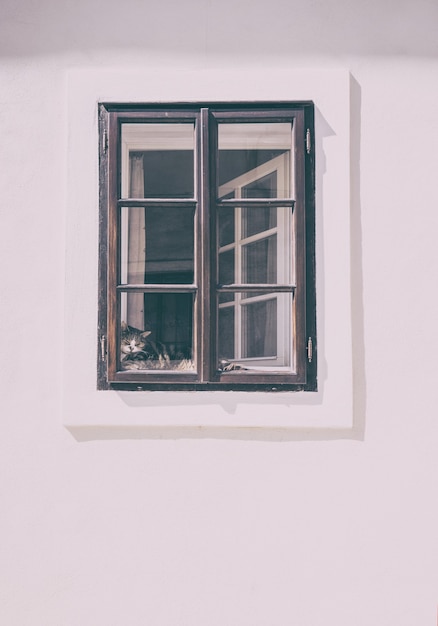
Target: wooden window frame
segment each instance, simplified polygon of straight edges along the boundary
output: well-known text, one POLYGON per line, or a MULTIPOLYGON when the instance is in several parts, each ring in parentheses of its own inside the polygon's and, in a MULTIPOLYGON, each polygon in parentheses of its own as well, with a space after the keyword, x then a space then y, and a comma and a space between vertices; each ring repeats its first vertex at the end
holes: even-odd
POLYGON ((303 102, 130 104, 99 103, 99 228, 98 358, 97 389, 182 391, 187 390, 284 391, 317 391, 316 301, 315 284, 315 219, 314 104, 303 102), (256 372, 244 370, 220 371, 217 367, 217 308, 215 304, 218 292, 242 292, 242 285, 217 285, 217 264, 216 235, 216 220, 211 217, 223 206, 258 206, 293 206, 296 244, 296 283, 294 287, 278 284, 244 285, 245 292, 265 290, 275 293, 294 292, 294 313, 290 321, 295 339, 295 372, 256 372), (293 122, 295 135, 294 156, 296 177, 294 198, 261 200, 249 199, 217 199, 217 123, 264 122, 293 122), (120 220, 121 206, 153 206, 181 206, 195 208, 195 277, 193 285, 121 285, 119 280, 120 220), (194 349, 197 372, 180 372, 133 370, 118 370, 120 340, 118 296, 119 292, 169 293, 192 293, 194 297, 194 349), (120 136, 122 123, 159 122, 194 122, 196 130, 196 147, 198 170, 194 199, 161 200, 121 199, 121 155, 120 136))

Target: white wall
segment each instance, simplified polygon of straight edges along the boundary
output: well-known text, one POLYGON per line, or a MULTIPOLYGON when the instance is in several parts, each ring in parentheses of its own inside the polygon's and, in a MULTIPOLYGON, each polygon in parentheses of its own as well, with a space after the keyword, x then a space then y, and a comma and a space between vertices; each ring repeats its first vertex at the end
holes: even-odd
POLYGON ((437 272, 438 192, 437 40, 438 6, 432 2, 319 2, 203 1, 149 3, 8 1, 2 4, 0 80, 1 300, 0 533, 0 623, 10 626, 205 626, 394 626, 435 623, 437 608, 437 461, 436 356, 438 349, 436 281, 437 272), (294 431, 283 436, 273 432, 193 431, 94 430, 74 435, 63 427, 64 297, 65 233, 68 182, 69 112, 67 108, 67 74, 72 68, 125 67, 133 63, 168 71, 259 69, 261 82, 269 70, 342 67, 355 78, 351 110, 352 163, 351 241, 353 353, 355 368, 355 427, 342 433, 294 431), (130 15, 125 24, 121 9, 130 15))

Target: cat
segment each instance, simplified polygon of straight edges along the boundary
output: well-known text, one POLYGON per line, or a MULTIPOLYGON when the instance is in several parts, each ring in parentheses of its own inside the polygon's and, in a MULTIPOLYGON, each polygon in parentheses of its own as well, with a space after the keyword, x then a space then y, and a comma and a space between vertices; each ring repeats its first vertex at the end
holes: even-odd
POLYGON ((128 326, 126 323, 122 322, 121 329, 121 342, 120 349, 121 353, 120 358, 122 362, 128 359, 146 358, 147 354, 144 349, 146 346, 146 339, 151 333, 151 331, 140 331, 128 326))
POLYGON ((222 372, 226 372, 240 370, 247 370, 248 368, 238 363, 233 362, 229 362, 231 361, 225 359, 221 359, 219 364, 218 371, 222 372))
POLYGON ((124 322, 122 322, 121 329, 120 358, 122 369, 138 369, 145 370, 154 369, 187 370, 193 370, 194 366, 192 359, 187 355, 180 351, 176 350, 175 346, 155 342, 147 338, 151 335, 151 331, 142 331, 129 326, 124 322))

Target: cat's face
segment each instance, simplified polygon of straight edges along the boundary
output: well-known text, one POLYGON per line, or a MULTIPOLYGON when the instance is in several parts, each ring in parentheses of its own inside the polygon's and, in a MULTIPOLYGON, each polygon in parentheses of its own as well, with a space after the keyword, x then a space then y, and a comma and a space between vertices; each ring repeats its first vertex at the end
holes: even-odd
POLYGON ((143 351, 146 344, 146 339, 151 333, 151 331, 139 332, 134 331, 130 330, 125 330, 122 332, 121 343, 121 352, 125 357, 129 355, 134 355, 143 351))

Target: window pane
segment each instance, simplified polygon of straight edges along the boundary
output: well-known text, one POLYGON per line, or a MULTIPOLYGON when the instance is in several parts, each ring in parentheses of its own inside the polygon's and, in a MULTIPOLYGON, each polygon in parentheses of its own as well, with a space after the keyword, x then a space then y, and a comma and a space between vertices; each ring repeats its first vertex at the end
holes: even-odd
POLYGON ((277 282, 277 237, 274 235, 243 246, 242 271, 242 283, 270 283, 272 284, 277 282))
POLYGON ((194 198, 194 124, 154 124, 122 124, 122 198, 194 198))
POLYGON ((243 332, 243 344, 242 357, 275 357, 277 354, 277 299, 270 299, 256 302, 248 303, 243 307, 243 322, 242 326, 243 332))
POLYGON ((231 250, 223 252, 219 255, 219 284, 233 284, 235 276, 235 265, 234 260, 235 252, 233 248, 231 250))
POLYGON ((218 326, 218 345, 219 369, 223 371, 243 370, 272 372, 277 371, 292 371, 294 362, 293 353, 294 338, 291 334, 293 326, 292 322, 293 294, 289 293, 257 292, 259 293, 239 292, 233 294, 233 302, 225 303, 219 297, 218 326))
POLYGON ((218 135, 219 157, 219 184, 218 197, 223 197, 233 193, 235 197, 250 198, 282 198, 291 197, 291 166, 292 144, 292 123, 255 123, 219 124, 218 135))
POLYGON ((293 252, 294 248, 293 233, 293 216, 291 207, 218 207, 218 219, 219 225, 225 221, 234 225, 232 233, 234 240, 230 241, 231 235, 231 228, 225 244, 221 245, 221 234, 219 234, 219 248, 218 252, 219 284, 290 284, 293 279, 293 252), (221 218, 224 211, 226 218, 221 218))
POLYGON ((194 370, 192 339, 193 335, 193 294, 173 294, 121 293, 120 316, 120 360, 122 369, 141 370, 194 370))
POLYGON ((270 207, 246 207, 242 209, 242 236, 245 238, 270 229, 277 227, 277 211, 285 211, 285 209, 270 207))
POLYGON ((222 307, 219 309, 218 338, 218 355, 220 360, 225 359, 225 360, 234 359, 235 350, 234 345, 235 322, 234 321, 234 306, 229 307, 222 307))
POLYGON ((277 189, 277 171, 272 171, 274 172, 256 179, 252 182, 246 185, 241 188, 241 198, 275 198, 277 189))
POLYGON ((121 214, 121 284, 139 284, 148 283, 165 284, 194 283, 194 210, 190 208, 132 207, 123 207, 121 214))
POLYGON ((231 243, 235 241, 235 212, 234 208, 227 207, 223 207, 218 210, 218 238, 219 246, 224 246, 231 243))

